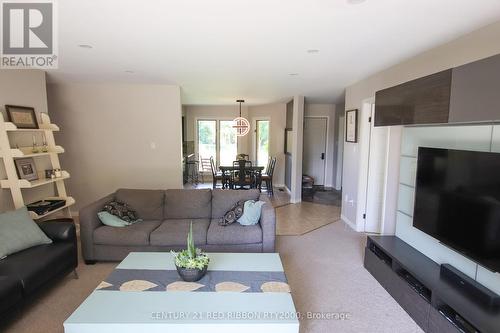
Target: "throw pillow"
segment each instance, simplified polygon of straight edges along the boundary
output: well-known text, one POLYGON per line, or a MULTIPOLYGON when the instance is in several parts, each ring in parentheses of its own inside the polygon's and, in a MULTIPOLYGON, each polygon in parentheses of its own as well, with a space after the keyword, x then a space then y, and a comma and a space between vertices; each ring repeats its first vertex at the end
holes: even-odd
POLYGON ((52 242, 32 219, 26 207, 25 207, 12 211, 6 212, 0 214, 0 258, 4 257, 9 255, 29 248, 34 246, 53 243, 52 242))
POLYGON ((219 225, 224 226, 230 225, 231 224, 238 220, 243 214, 244 206, 244 201, 238 201, 224 216, 219 222, 219 225))
POLYGON ((105 225, 113 227, 125 227, 130 225, 134 223, 128 222, 119 218, 118 216, 113 215, 106 211, 102 211, 97 214, 101 222, 105 225))
POLYGON ((258 223, 260 219, 262 206, 266 203, 263 201, 259 201, 255 202, 254 200, 249 200, 244 203, 244 209, 243 214, 238 220, 239 224, 247 226, 248 225, 254 225, 258 223))
POLYGON ((132 209, 128 204, 116 201, 111 201, 103 207, 103 211, 105 211, 127 222, 132 223, 138 222, 140 221, 135 210, 132 209))

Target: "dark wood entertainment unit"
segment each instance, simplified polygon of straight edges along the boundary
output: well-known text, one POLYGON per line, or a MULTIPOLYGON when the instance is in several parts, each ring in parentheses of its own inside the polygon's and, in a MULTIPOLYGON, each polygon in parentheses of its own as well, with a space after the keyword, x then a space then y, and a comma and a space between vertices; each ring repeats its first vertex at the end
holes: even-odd
POLYGON ((449 333, 466 332, 496 333, 500 332, 500 308, 491 309, 482 304, 474 297, 461 288, 456 286, 440 275, 440 266, 436 263, 400 239, 394 236, 369 236, 365 250, 364 266, 402 307, 426 333, 449 333))

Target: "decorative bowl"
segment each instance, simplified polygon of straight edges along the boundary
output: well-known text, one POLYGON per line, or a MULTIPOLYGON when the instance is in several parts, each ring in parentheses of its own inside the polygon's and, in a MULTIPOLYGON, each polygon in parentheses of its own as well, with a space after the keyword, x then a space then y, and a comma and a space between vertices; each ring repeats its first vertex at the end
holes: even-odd
POLYGON ((192 268, 186 268, 180 267, 176 265, 176 268, 179 275, 183 281, 190 282, 195 282, 199 280, 204 277, 207 271, 208 267, 208 265, 203 268, 204 269, 192 268))

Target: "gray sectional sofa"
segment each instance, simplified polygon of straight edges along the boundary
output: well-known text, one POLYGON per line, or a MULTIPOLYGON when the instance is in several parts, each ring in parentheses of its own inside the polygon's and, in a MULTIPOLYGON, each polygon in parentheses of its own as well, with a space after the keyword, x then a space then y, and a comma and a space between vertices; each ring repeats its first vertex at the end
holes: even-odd
POLYGON ((206 189, 186 190, 182 189, 160 190, 120 189, 80 210, 79 215, 82 252, 86 263, 90 264, 96 261, 118 261, 126 257, 129 252, 148 251, 164 251, 184 249, 190 224, 192 220, 195 245, 208 252, 275 252, 275 211, 267 196, 256 190, 236 190, 206 189), (228 226, 219 226, 218 221, 238 200, 258 200, 264 201, 260 222, 253 226, 243 226, 236 222, 228 226), (102 225, 96 214, 112 199, 129 204, 138 214, 143 221, 127 227, 119 228, 102 225))

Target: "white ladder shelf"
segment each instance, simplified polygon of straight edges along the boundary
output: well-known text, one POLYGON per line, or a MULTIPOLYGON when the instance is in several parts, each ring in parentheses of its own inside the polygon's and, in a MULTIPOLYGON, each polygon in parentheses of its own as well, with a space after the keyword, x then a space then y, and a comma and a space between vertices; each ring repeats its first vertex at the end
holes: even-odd
POLYGON ((36 220, 42 219, 57 212, 61 212, 67 217, 71 217, 70 206, 75 203, 75 199, 67 195, 64 180, 69 178, 70 174, 66 171, 62 171, 62 176, 54 179, 46 179, 39 173, 39 179, 34 181, 19 179, 16 168, 15 162, 15 158, 48 156, 53 169, 61 169, 59 158, 58 154, 65 153, 62 147, 55 144, 53 132, 59 131, 59 127, 51 122, 49 116, 44 113, 40 113, 40 120, 39 129, 19 129, 11 122, 5 122, 2 114, 0 114, 0 158, 3 162, 7 178, 0 180, 0 187, 3 189, 9 189, 11 193, 14 205, 16 209, 26 206, 23 196, 22 189, 28 189, 42 186, 50 184, 55 184, 56 196, 41 198, 46 200, 55 199, 62 199, 66 201, 64 206, 42 215, 39 215, 34 212, 30 211, 31 217, 36 220), (48 147, 48 152, 32 153, 32 147, 20 147, 12 148, 11 141, 9 135, 10 132, 25 133, 43 133, 48 147))

